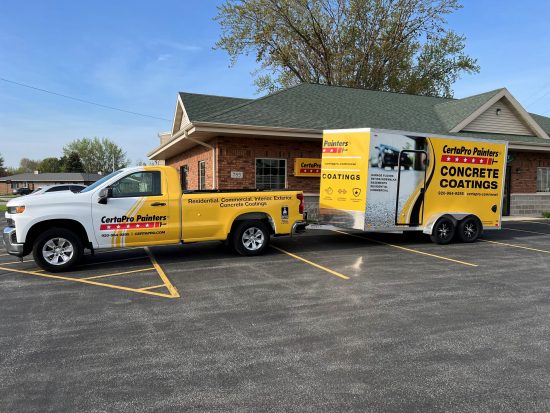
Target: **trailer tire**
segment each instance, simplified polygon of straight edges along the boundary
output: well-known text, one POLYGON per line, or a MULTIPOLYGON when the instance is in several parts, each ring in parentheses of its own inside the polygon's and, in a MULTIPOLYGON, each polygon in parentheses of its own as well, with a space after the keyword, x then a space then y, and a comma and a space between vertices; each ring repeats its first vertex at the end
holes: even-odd
POLYGON ((33 257, 38 266, 44 270, 50 272, 63 272, 69 270, 77 264, 83 253, 83 247, 80 238, 71 230, 64 228, 51 228, 40 235, 35 241, 33 247, 33 257))
POLYGON ((270 233, 268 227, 263 222, 256 220, 245 220, 237 225, 233 233, 232 242, 234 248, 240 255, 249 256, 260 255, 268 246, 270 238, 270 233))
POLYGON ((456 228, 453 220, 447 216, 443 216, 437 220, 433 227, 431 237, 432 242, 443 245, 448 244, 451 242, 455 234, 456 228))
POLYGON ((468 243, 474 242, 478 239, 482 232, 482 225, 479 219, 476 216, 472 215, 464 218, 458 224, 458 228, 457 235, 459 239, 463 242, 468 243))

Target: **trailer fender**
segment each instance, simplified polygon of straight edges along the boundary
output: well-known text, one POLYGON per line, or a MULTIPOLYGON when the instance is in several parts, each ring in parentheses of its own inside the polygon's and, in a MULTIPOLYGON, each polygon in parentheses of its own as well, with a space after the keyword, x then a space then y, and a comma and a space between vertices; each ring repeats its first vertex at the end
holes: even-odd
POLYGON ((427 221, 422 232, 428 235, 432 235, 433 227, 439 218, 443 216, 447 216, 452 220, 454 225, 457 226, 458 222, 467 216, 473 215, 465 212, 454 212, 452 213, 446 212, 432 215, 427 221))

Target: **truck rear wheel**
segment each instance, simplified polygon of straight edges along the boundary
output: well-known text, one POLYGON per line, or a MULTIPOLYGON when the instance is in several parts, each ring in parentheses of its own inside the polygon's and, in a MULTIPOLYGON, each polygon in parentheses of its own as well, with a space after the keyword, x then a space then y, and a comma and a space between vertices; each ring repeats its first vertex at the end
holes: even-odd
POLYGON ((473 216, 468 216, 461 220, 458 224, 458 231, 457 235, 462 242, 468 243, 475 242, 482 233, 482 225, 478 218, 472 215, 473 216))
POLYGON ((258 255, 262 253, 269 243, 270 235, 268 228, 262 221, 247 220, 249 221, 244 221, 238 224, 234 231, 233 238, 233 247, 240 255, 249 256, 258 255))
POLYGON ((455 233, 455 226, 453 221, 448 217, 444 216, 439 218, 433 227, 431 237, 432 242, 439 244, 449 244, 453 238, 455 233))
POLYGON ((36 240, 33 246, 33 256, 35 261, 40 268, 49 272, 61 272, 66 271, 73 267, 79 260, 83 252, 82 244, 76 233, 64 228, 52 228, 41 234, 36 240))

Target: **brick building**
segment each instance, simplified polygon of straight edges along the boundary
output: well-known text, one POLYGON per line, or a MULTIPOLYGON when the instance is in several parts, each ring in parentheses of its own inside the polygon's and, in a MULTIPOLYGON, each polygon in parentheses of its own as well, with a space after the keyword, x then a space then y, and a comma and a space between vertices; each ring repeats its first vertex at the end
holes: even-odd
POLYGON ((316 204, 320 183, 313 162, 321 157, 322 129, 335 129, 368 127, 456 136, 504 140, 509 142, 509 156, 506 180, 505 214, 534 214, 550 210, 550 118, 526 112, 519 102, 504 88, 461 99, 452 99, 411 95, 322 85, 302 84, 256 99, 246 99, 187 93, 178 94, 172 131, 159 134, 160 145, 148 154, 149 158, 186 171, 188 189, 273 188, 303 189, 312 205, 316 204), (302 169, 299 165, 306 165, 312 169, 302 169))
POLYGON ((0 177, 0 195, 11 194, 14 189, 25 187, 29 188, 32 190, 45 186, 59 184, 76 184, 89 185, 102 177, 98 174, 80 173, 24 173, 10 176, 0 177))

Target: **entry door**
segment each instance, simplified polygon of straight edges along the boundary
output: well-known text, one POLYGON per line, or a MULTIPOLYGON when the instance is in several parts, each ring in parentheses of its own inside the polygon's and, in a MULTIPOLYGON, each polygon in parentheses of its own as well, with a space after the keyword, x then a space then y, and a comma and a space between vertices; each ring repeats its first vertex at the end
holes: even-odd
POLYGON ((511 167, 507 165, 506 170, 505 181, 503 197, 503 204, 502 215, 505 216, 509 216, 510 214, 510 200, 511 178, 511 167))
POLYGON ((402 150, 399 157, 398 176, 395 213, 395 224, 402 226, 417 226, 422 224, 424 208, 424 198, 426 178, 427 152, 422 150, 402 150))
POLYGON ((96 238, 101 248, 177 243, 179 239, 179 217, 170 217, 170 198, 167 192, 167 185, 160 171, 142 171, 132 173, 123 177, 111 185, 111 195, 107 200, 107 204, 101 204, 96 201, 92 203, 92 213, 96 238))

